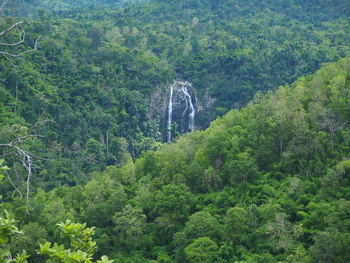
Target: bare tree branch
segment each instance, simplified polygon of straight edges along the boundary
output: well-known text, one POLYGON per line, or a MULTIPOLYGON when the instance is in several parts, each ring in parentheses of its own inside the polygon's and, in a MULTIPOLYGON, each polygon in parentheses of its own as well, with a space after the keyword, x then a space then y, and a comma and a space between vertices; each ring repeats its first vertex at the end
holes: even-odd
MULTIPOLYGON (((30 181, 32 176, 33 168, 33 159, 47 160, 47 159, 37 156, 32 153, 22 149, 19 145, 29 138, 41 138, 45 136, 38 134, 30 134, 23 136, 17 137, 9 143, 0 144, 0 148, 1 147, 9 148, 12 155, 15 155, 20 161, 25 169, 27 173, 26 186, 26 210, 29 215, 30 202, 29 204, 30 194, 30 181)), ((8 178, 12 186, 14 187, 15 191, 19 193, 22 199, 22 194, 13 182, 9 174, 7 174, 7 178, 8 178)), ((44 120, 43 121, 39 121, 32 127, 34 127, 50 120, 44 120)), ((18 178, 17 169, 16 171, 15 171, 18 178)))
POLYGON ((30 190, 30 180, 32 176, 32 164, 33 166, 32 154, 22 149, 16 145, 12 143, 8 143, 10 144, 0 144, 0 146, 9 147, 16 151, 14 153, 14 154, 19 157, 20 161, 21 161, 23 166, 26 170, 27 171, 26 188, 26 210, 29 215, 29 210, 30 206, 29 202, 30 190))
POLYGON ((46 119, 44 120, 38 121, 29 129, 34 129, 36 127, 40 125, 45 124, 48 122, 56 122, 53 120, 46 119))
POLYGON ((24 23, 22 22, 24 21, 20 21, 10 26, 1 32, 0 31, 0 36, 1 36, 17 27, 18 26, 24 23))
POLYGON ((24 43, 25 39, 25 31, 23 30, 17 29, 19 36, 19 41, 12 43, 0 42, 0 46, 16 46, 21 44, 24 43))
POLYGON ((14 67, 18 69, 19 67, 12 62, 8 57, 9 56, 3 55, 10 64, 14 67))
POLYGON ((17 54, 4 51, 0 51, 1 56, 2 55, 9 56, 16 58, 17 58, 26 54, 29 53, 36 51, 38 49, 38 45, 40 38, 39 36, 36 40, 33 48, 17 54))
POLYGON ((7 4, 9 0, 4 0, 0 7, 0 14, 2 14, 4 9, 4 5, 5 7, 6 5, 7 4))
MULTIPOLYGON (((7 27, 7 28, 0 32, 0 37, 3 36, 16 28, 19 35, 19 40, 15 42, 7 43, 9 42, 0 42, 0 46, 6 46, 11 47, 18 46, 25 42, 25 38, 26 34, 24 30, 17 28, 24 23, 23 21, 19 21, 15 23, 7 27)), ((6 56, 17 58, 26 54, 37 50, 40 37, 38 37, 35 41, 34 47, 31 49, 18 53, 3 51, 0 50, 0 55, 2 55, 8 60, 10 59, 6 56)), ((9 0, 4 0, 0 7, 0 17, 4 16, 3 15, 4 6, 8 3, 9 0)), ((11 62, 12 66, 18 67, 12 64, 14 63, 11 62)))
POLYGON ((16 84, 15 97, 14 112, 16 115, 17 111, 18 96, 18 77, 16 80, 16 84))
POLYGON ((5 170, 5 175, 6 173, 7 178, 14 189, 13 194, 12 192, 12 197, 14 197, 14 196, 17 191, 20 197, 20 201, 23 197, 23 196, 21 192, 18 188, 13 182, 9 173, 5 170))
POLYGON ((45 136, 38 134, 31 134, 29 135, 23 136, 15 138, 14 140, 9 143, 9 144, 14 145, 16 143, 20 143, 24 141, 25 139, 30 138, 37 137, 41 137, 41 138, 45 136))
POLYGON ((32 174, 32 160, 31 156, 27 155, 25 156, 27 160, 22 160, 22 164, 24 165, 27 170, 28 174, 27 172, 26 190, 26 210, 29 215, 29 209, 30 205, 29 203, 30 185, 30 181, 32 174))
MULTIPOLYGON (((17 136, 15 139, 8 143, 0 144, 0 148, 1 147, 9 148, 9 153, 5 152, 2 152, 2 156, 10 154, 15 156, 19 159, 27 173, 26 184, 26 208, 28 215, 30 206, 29 202, 30 192, 30 181, 32 176, 33 168, 33 159, 44 159, 33 154, 21 148, 21 143, 25 142, 26 139, 38 137, 44 137, 39 134, 30 134, 25 136, 17 136)), ((17 29, 18 41, 8 41, 4 40, 0 41, 0 46, 7 47, 16 47, 20 46, 25 42, 26 34, 25 30, 21 29, 20 26, 25 22, 19 21, 8 26, 0 32, 0 37, 6 36, 17 29)), ((30 49, 21 52, 7 51, 0 50, 0 55, 7 59, 11 65, 17 68, 17 66, 12 63, 9 57, 17 58, 29 53, 33 52, 37 50, 40 37, 35 40, 34 46, 30 49)), ((4 7, 8 4, 9 0, 3 0, 0 6, 0 18, 4 18, 4 7)), ((20 198, 22 198, 22 194, 18 188, 13 182, 9 174, 6 173, 7 177, 14 188, 15 189, 13 195, 16 191, 20 194, 20 198)), ((16 89, 16 96, 15 113, 17 110, 18 84, 17 80, 16 89)), ((50 120, 43 120, 45 121, 40 121, 33 125, 32 129, 41 124, 45 123, 50 120)), ((15 170, 18 184, 19 186, 18 174, 16 169, 15 170)), ((1 19, 0 23, 3 21, 1 19)))

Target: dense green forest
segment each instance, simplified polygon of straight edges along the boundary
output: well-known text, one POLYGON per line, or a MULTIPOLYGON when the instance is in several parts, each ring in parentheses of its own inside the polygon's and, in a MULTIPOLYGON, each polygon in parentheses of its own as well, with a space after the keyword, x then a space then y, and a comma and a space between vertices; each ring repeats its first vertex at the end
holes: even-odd
MULTIPOLYGON (((37 8, 37 6, 49 8, 45 1, 12 1, 11 11, 26 12, 27 19, 23 26, 26 31, 26 44, 32 46, 36 38, 41 37, 38 51, 10 61, 2 57, 0 63, 0 112, 0 143, 7 143, 17 136, 20 130, 24 133, 41 133, 45 138, 27 143, 33 153, 48 161, 35 162, 37 178, 32 183, 47 190, 62 184, 76 185, 86 183, 94 171, 100 171, 109 165, 123 165, 146 150, 157 149, 165 137, 166 105, 169 85, 176 79, 191 81, 197 98, 196 128, 206 128, 212 120, 234 108, 241 108, 258 92, 266 92, 284 84, 290 84, 302 75, 315 72, 325 62, 336 61, 350 52, 350 9, 348 1, 277 1, 216 1, 202 0, 198 1, 156 1, 141 3, 135 1, 123 1, 130 4, 123 8, 120 1, 105 1, 106 7, 83 6, 77 10, 75 1, 63 1, 70 7, 59 10, 37 8), (29 130, 37 121, 50 120, 33 131, 29 130)), ((0 26, 4 27, 24 18, 5 18, 0 26)), ((4 36, 9 40, 16 38, 16 32, 4 36)))
POLYGON ((10 9, 4 11, 0 8, 0 192, 0 261, 11 262, 9 255, 20 255, 12 262, 110 262, 207 262, 283 262, 288 263, 325 262, 350 262, 350 230, 350 126, 350 47, 350 3, 346 0, 325 1, 271 0, 123 1, 37 1, 3 1, 10 9), (190 81, 196 96, 196 131, 182 136, 174 124, 173 141, 165 145, 169 87, 174 80, 190 81), (5 30, 23 20, 16 30, 5 30), (7 45, 3 43, 15 43, 20 38, 20 45, 7 45))
POLYGON ((68 0, 13 0, 7 4, 8 8, 7 13, 15 16, 19 16, 36 17, 39 13, 39 9, 45 9, 53 11, 65 11, 69 10, 73 8, 75 9, 88 8, 102 7, 115 8, 127 6, 131 4, 144 3, 148 3, 150 0, 74 0, 76 1, 68 0))
POLYGON ((349 262, 350 228, 349 222, 350 204, 350 163, 349 159, 350 147, 349 109, 350 105, 350 57, 328 65, 313 75, 301 78, 291 86, 284 86, 265 96, 259 95, 241 111, 234 110, 213 122, 209 129, 188 134, 178 139, 177 143, 163 145, 160 150, 146 152, 138 159, 122 167, 110 166, 102 172, 95 172, 93 178, 86 185, 73 187, 63 186, 48 192, 39 189, 31 201, 31 215, 25 213, 25 201, 17 200, 1 205, 18 218, 24 235, 12 240, 13 253, 24 249, 34 256, 32 262, 41 262, 35 254, 36 242, 61 239, 56 224, 67 219, 85 223, 96 228, 95 240, 99 249, 96 255, 107 254, 117 262, 336 262, 349 262))

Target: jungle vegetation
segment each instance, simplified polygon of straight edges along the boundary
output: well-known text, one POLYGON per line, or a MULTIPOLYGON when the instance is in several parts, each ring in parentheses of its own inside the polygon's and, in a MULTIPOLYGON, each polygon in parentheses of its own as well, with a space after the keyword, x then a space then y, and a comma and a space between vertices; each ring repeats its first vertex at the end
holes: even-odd
POLYGON ((34 47, 33 52, 15 57, 0 53, 0 195, 0 259, 5 262, 132 262, 187 263, 208 262, 270 263, 350 262, 350 228, 350 57, 350 3, 345 0, 327 1, 269 0, 125 1, 81 2, 66 1, 13 1, 5 16, 1 16, 0 33, 21 20, 20 31, 12 30, 0 36, 1 43, 13 43, 25 33, 25 41, 18 46, 0 45, 0 51, 19 54, 34 47), (155 96, 165 93, 173 79, 184 79, 192 82, 201 107, 196 122, 198 131, 174 138, 174 142, 164 143, 165 113, 152 103, 155 96))

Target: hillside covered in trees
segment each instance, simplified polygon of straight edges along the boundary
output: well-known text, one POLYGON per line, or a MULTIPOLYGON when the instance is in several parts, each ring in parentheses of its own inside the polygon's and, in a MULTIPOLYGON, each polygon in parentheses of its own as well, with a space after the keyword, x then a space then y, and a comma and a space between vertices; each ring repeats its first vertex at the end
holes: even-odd
POLYGON ((328 65, 313 75, 301 78, 291 86, 284 86, 265 96, 256 96, 253 101, 240 111, 234 110, 212 123, 209 129, 187 134, 173 144, 163 145, 160 150, 147 152, 140 158, 122 167, 110 166, 102 172, 96 173, 86 185, 73 187, 63 186, 48 192, 39 189, 31 201, 31 215, 25 214, 23 199, 1 205, 16 215, 25 234, 12 241, 14 253, 24 249, 34 256, 32 262, 43 262, 35 256, 36 242, 59 239, 55 224, 67 219, 83 222, 96 227, 95 239, 99 249, 97 255, 107 254, 117 262, 303 262, 349 262, 350 228, 349 222, 350 204, 350 159, 350 129, 349 125, 350 89, 350 57, 333 64, 328 65))
POLYGON ((199 262, 242 263, 341 263, 350 262, 350 125, 350 4, 347 0, 324 1, 257 1, 229 0, 165 1, 10 1, 4 17, 1 7, 0 36, 0 261, 13 262, 8 253, 20 255, 14 262, 20 263, 31 262, 123 262, 195 263, 199 262), (172 142, 165 144, 170 87, 175 80, 190 83, 196 98, 196 131, 183 135, 176 125, 172 125, 172 142), (25 21, 15 30, 5 30, 18 21, 25 21), (22 45, 11 46, 2 43, 14 43, 25 35, 22 45), (20 54, 33 47, 33 52, 16 57, 5 53, 20 54))
MULTIPOLYGON (((75 8, 79 2, 64 0, 66 8, 58 10, 47 5, 47 1, 9 1, 10 11, 26 11, 27 20, 23 26, 27 33, 26 44, 33 46, 36 39, 40 37, 38 50, 34 53, 9 61, 2 56, 0 63, 0 135, 0 143, 7 143, 17 136, 20 128, 22 133, 37 132, 43 135, 45 139, 28 141, 28 147, 37 155, 49 161, 35 163, 39 182, 32 181, 47 190, 62 184, 74 185, 86 183, 93 171, 100 171, 109 165, 122 165, 149 149, 157 149, 160 143, 165 141, 167 106, 169 87, 174 80, 185 80, 191 82, 197 99, 195 124, 197 129, 208 127, 210 121, 232 109, 242 107, 258 92, 264 93, 286 83, 290 84, 300 76, 316 71, 325 62, 335 61, 349 53, 350 46, 349 1, 277 1, 208 1, 123 1, 105 1, 106 6, 82 5, 79 9, 75 8), (41 120, 51 120, 40 126, 40 131, 30 131, 30 127, 41 120)), ((2 27, 22 19, 22 17, 3 19, 2 27)), ((3 36, 8 40, 15 40, 17 32, 3 36)), ((3 47, 8 51, 14 47, 3 47)), ((175 135, 182 132, 174 130, 175 135)))

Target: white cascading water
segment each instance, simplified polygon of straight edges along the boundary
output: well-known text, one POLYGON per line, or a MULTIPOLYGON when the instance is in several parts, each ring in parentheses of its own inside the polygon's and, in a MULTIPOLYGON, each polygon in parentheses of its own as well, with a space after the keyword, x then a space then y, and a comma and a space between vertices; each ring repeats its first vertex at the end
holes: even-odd
MULTIPOLYGON (((182 133, 184 133, 185 129, 183 125, 184 121, 184 118, 186 113, 188 109, 188 100, 186 94, 185 97, 185 101, 186 105, 185 109, 182 114, 181 121, 181 125, 182 133)), ((184 87, 183 85, 181 88, 181 89, 184 94, 185 94, 184 87)))
POLYGON ((182 125, 185 116, 188 110, 190 111, 188 115, 188 128, 192 133, 195 129, 195 110, 190 93, 188 91, 188 87, 191 87, 191 83, 184 81, 175 81, 170 87, 170 93, 168 105, 168 110, 167 131, 167 141, 170 142, 171 140, 171 128, 172 124, 173 106, 173 100, 174 88, 177 87, 181 87, 181 90, 184 95, 185 99, 186 106, 182 114, 181 123, 182 125))
POLYGON ((168 114, 167 131, 167 141, 170 142, 171 140, 171 132, 172 116, 172 103, 173 91, 175 84, 176 86, 176 81, 170 88, 170 92, 168 108, 168 114))
POLYGON ((192 98, 190 94, 188 92, 188 86, 190 86, 190 83, 186 82, 184 82, 181 88, 184 94, 185 94, 186 102, 186 107, 185 111, 187 111, 189 105, 190 112, 189 115, 189 129, 192 133, 194 131, 195 113, 195 109, 192 102, 192 98))

